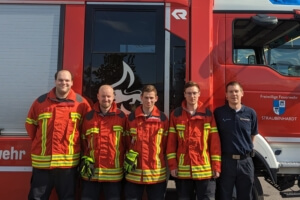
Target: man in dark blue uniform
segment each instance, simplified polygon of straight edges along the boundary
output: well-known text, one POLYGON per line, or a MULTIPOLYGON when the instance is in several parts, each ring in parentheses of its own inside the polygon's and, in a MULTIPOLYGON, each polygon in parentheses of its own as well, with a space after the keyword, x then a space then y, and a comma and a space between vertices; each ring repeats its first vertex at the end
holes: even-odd
POLYGON ((252 190, 254 179, 254 167, 252 159, 253 145, 253 141, 256 134, 258 134, 257 119, 256 113, 253 109, 242 104, 241 100, 243 96, 243 90, 241 84, 234 81, 226 84, 226 97, 228 104, 218 108, 214 111, 214 114, 221 141, 222 155, 222 162, 221 175, 218 181, 217 188, 217 199, 224 200, 232 200, 232 192, 235 185, 236 189, 237 200, 252 200, 252 190))

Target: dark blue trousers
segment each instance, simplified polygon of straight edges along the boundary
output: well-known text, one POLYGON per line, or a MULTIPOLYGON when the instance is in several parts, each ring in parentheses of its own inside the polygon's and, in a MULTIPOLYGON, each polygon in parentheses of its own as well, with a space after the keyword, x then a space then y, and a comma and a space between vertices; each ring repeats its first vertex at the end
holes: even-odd
POLYGON ((106 200, 120 200, 121 198, 122 185, 122 181, 118 182, 102 182, 88 181, 82 180, 82 189, 81 200, 96 200, 100 199, 100 196, 102 193, 103 192, 105 199, 106 200))
POLYGON ((213 200, 215 195, 215 184, 214 180, 207 179, 203 180, 182 179, 177 179, 175 180, 176 186, 176 188, 178 196, 178 200, 188 200, 195 199, 195 195, 197 196, 197 200, 213 200))
POLYGON ((234 185, 236 188, 236 196, 237 200, 252 200, 252 191, 254 179, 254 166, 251 156, 244 159, 239 160, 235 160, 229 157, 222 157, 222 165, 220 178, 217 179, 217 200, 232 200, 233 191, 234 185))
POLYGON ((166 189, 166 181, 160 183, 152 184, 137 184, 126 181, 125 188, 125 199, 128 200, 142 200, 144 190, 146 189, 147 197, 148 200, 164 200, 166 189))
POLYGON ((77 181, 77 168, 61 169, 63 168, 51 169, 41 169, 33 168, 31 180, 31 186, 30 191, 28 196, 28 200, 48 200, 54 187, 56 191, 59 199, 60 200, 75 200, 75 189, 77 181))

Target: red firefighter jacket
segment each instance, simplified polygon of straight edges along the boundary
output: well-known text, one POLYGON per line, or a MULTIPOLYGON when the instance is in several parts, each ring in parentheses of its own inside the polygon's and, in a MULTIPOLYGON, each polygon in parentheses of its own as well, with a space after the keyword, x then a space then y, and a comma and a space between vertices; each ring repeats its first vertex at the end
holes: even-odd
POLYGON ((184 100, 181 107, 176 108, 170 115, 170 124, 167 148, 167 159, 170 170, 178 169, 178 178, 183 179, 196 179, 194 180, 209 179, 213 176, 212 171, 221 171, 221 149, 219 135, 217 130, 215 121, 210 110, 204 107, 200 100, 198 103, 198 107, 195 114, 192 115, 186 111, 186 101, 184 100))
MULTIPOLYGON (((94 162, 95 174, 91 179, 91 181, 106 182, 112 182, 121 181, 123 178, 123 167, 125 147, 125 141, 124 139, 125 135, 126 115, 119 109, 114 101, 109 111, 105 115, 101 113, 99 106, 99 102, 94 104, 93 110, 86 115, 84 119, 82 128, 83 138, 84 154, 93 158, 94 162)), ((89 178, 87 176, 83 176, 83 179, 87 180, 89 178)))
POLYGON ((131 172, 126 175, 126 179, 127 181, 139 184, 152 184, 161 182, 166 181, 166 170, 165 155, 166 145, 168 133, 168 120, 165 114, 156 107, 155 106, 150 116, 145 116, 142 110, 142 106, 140 106, 128 116, 127 125, 128 133, 126 141, 128 149, 127 150, 131 149, 139 153, 138 159, 137 166, 136 170, 131 172))
POLYGON ((48 169, 57 168, 70 168, 78 165, 80 158, 80 138, 79 129, 84 115, 91 109, 87 101, 83 97, 76 93, 71 89, 66 99, 62 100, 57 100, 55 93, 55 87, 50 92, 38 97, 33 103, 26 119, 25 127, 32 141, 31 154, 32 166, 36 168, 48 169))

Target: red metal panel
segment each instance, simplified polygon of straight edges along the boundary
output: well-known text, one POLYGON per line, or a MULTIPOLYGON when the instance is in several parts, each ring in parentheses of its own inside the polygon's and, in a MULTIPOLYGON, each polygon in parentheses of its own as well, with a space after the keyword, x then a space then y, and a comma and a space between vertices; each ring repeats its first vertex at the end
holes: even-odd
POLYGON ((64 36, 63 64, 63 68, 69 70, 73 73, 74 77, 74 82, 73 89, 80 94, 82 90, 83 72, 84 37, 84 32, 85 10, 85 5, 66 5, 65 23, 64 36))
POLYGON ((225 100, 224 101, 225 95, 225 62, 226 56, 225 52, 226 48, 225 25, 225 18, 226 14, 215 14, 214 12, 213 19, 213 28, 214 32, 213 45, 213 104, 214 108, 215 108, 224 104, 225 100))
POLYGON ((27 137, 15 137, 1 136, 0 143, 0 174, 1 178, 0 185, 1 190, 0 191, 0 195, 1 199, 13 200, 18 199, 26 199, 29 191, 30 183, 31 171, 27 171, 31 166, 30 150, 31 148, 31 140, 27 137))
POLYGON ((213 1, 193 1, 193 4, 191 8, 191 25, 190 34, 191 38, 190 45, 190 56, 191 64, 190 79, 194 81, 199 82, 201 89, 201 94, 200 99, 204 102, 208 103, 208 98, 212 97, 212 76, 211 78, 212 62, 211 56, 212 50, 212 41, 213 37, 212 26, 212 11, 213 1))

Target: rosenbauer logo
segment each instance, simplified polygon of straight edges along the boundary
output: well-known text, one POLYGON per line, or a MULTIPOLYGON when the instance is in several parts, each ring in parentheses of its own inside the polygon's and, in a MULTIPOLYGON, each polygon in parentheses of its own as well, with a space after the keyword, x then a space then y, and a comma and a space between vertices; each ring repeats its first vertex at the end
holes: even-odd
POLYGON ((186 19, 187 15, 187 11, 183 9, 176 9, 172 12, 172 16, 177 20, 186 20, 187 18, 186 19))

